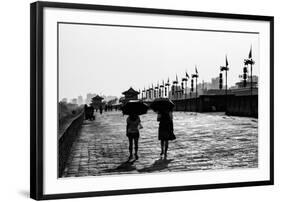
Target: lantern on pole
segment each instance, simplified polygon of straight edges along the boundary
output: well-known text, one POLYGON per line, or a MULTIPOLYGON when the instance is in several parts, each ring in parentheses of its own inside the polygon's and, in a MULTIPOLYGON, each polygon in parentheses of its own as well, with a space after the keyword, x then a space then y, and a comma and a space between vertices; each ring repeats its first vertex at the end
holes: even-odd
POLYGON ((142 99, 144 99, 145 94, 146 90, 145 92, 145 86, 144 89, 142 91, 142 99))
POLYGON ((247 75, 248 71, 247 66, 244 66, 243 71, 243 87, 246 87, 247 85, 247 75))
POLYGON ((245 67, 246 66, 248 67, 250 64, 250 88, 251 98, 250 105, 251 115, 252 113, 252 106, 253 98, 252 100, 253 94, 253 77, 252 72, 253 72, 252 68, 255 63, 255 62, 252 58, 252 46, 251 46, 249 54, 247 59, 244 60, 245 67))
POLYGON ((197 66, 195 66, 195 74, 192 74, 192 78, 195 78, 195 83, 196 87, 195 85, 196 89, 196 99, 198 94, 197 85, 197 80, 199 76, 198 73, 197 66))
POLYGON ((192 79, 195 78, 195 82, 196 92, 196 112, 198 108, 198 100, 197 102, 198 93, 197 80, 199 76, 198 73, 197 66, 195 66, 195 74, 192 74, 192 79))
POLYGON ((164 80, 162 80, 162 84, 160 86, 160 97, 163 97, 164 92, 163 94, 164 83, 164 80))
POLYGON ((172 94, 174 95, 176 92, 176 96, 175 96, 177 100, 177 96, 178 98, 177 93, 178 95, 177 91, 178 78, 176 74, 176 79, 177 80, 173 81, 173 85, 172 94))
POLYGON ((223 71, 225 71, 225 81, 226 79, 225 84, 225 102, 226 112, 227 110, 227 71, 229 70, 228 65, 229 65, 228 62, 227 55, 226 57, 226 62, 225 66, 221 66, 220 69, 221 73, 223 71))
POLYGON ((219 78, 219 89, 221 90, 223 87, 223 75, 220 71, 219 78))
POLYGON ((164 85, 166 86, 165 89, 167 89, 167 96, 169 99, 169 90, 170 82, 169 84, 169 79, 168 77, 167 83, 164 85))
POLYGON ((156 84, 155 89, 155 98, 158 98, 158 86, 156 84))

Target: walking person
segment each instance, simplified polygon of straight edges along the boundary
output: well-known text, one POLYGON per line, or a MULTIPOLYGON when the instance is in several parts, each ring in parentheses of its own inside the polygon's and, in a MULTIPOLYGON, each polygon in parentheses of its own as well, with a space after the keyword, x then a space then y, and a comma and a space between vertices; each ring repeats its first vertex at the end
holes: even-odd
POLYGON ((134 141, 135 159, 138 160, 138 147, 139 133, 139 129, 141 129, 142 128, 141 121, 138 115, 134 115, 132 114, 128 116, 127 121, 127 125, 126 134, 128 138, 129 142, 129 153, 130 155, 128 160, 131 160, 133 157, 133 143, 134 141))
POLYGON ((103 107, 100 105, 99 110, 101 115, 103 112, 103 107))
POLYGON ((167 159, 167 153, 169 144, 169 140, 173 140, 176 139, 173 129, 173 119, 172 112, 167 111, 163 111, 158 113, 157 121, 159 122, 158 138, 160 141, 161 147, 161 151, 160 156, 162 157, 164 153, 164 159, 167 159))

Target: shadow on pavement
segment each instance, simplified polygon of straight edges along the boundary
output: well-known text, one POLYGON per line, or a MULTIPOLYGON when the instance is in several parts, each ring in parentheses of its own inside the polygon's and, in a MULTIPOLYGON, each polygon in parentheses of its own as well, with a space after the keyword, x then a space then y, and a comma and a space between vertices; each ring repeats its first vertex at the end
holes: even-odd
POLYGON ((124 162, 117 167, 115 168, 109 169, 105 169, 104 172, 120 172, 131 171, 136 170, 136 167, 132 164, 134 164, 135 160, 133 161, 128 161, 124 162))
POLYGON ((151 165, 151 166, 143 168, 138 170, 138 172, 142 173, 143 172, 150 172, 162 170, 167 168, 169 163, 173 161, 173 159, 165 159, 161 158, 157 160, 151 165))

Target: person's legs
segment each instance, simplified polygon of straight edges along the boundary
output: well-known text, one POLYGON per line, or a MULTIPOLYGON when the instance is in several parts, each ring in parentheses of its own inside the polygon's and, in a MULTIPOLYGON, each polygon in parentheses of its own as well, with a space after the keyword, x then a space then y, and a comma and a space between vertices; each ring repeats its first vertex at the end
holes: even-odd
POLYGON ((136 161, 138 158, 138 153, 137 155, 138 151, 138 137, 135 137, 134 140, 135 151, 135 155, 136 161))
POLYGON ((129 151, 130 155, 129 158, 132 158, 133 142, 133 138, 132 137, 128 137, 129 141, 129 151))
POLYGON ((164 140, 161 140, 160 144, 161 142, 161 151, 160 155, 163 155, 164 153, 164 140))
POLYGON ((165 140, 165 149, 164 158, 167 158, 168 144, 168 140, 165 140))

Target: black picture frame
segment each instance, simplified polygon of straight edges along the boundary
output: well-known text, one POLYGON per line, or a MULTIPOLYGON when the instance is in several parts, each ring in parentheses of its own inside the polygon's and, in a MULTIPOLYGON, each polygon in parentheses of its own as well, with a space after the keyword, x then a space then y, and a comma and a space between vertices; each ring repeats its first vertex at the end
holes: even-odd
POLYGON ((128 7, 96 5, 68 3, 48 2, 36 2, 31 4, 30 9, 30 80, 30 110, 30 183, 30 194, 31 198, 38 200, 87 197, 113 195, 148 193, 194 190, 209 189, 236 187, 257 186, 264 185, 274 185, 274 17, 270 16, 246 15, 223 13, 203 12, 175 10, 128 7), (137 189, 121 190, 86 192, 61 194, 61 193, 46 195, 43 192, 43 125, 43 66, 43 22, 44 18, 43 11, 45 7, 69 9, 93 10, 138 13, 155 14, 160 14, 170 16, 185 16, 204 17, 245 20, 262 21, 266 21, 270 23, 270 96, 270 107, 269 105, 270 116, 270 179, 265 181, 255 181, 235 183, 209 184, 185 186, 161 187, 137 189))

